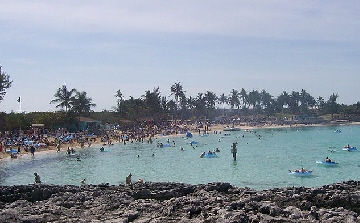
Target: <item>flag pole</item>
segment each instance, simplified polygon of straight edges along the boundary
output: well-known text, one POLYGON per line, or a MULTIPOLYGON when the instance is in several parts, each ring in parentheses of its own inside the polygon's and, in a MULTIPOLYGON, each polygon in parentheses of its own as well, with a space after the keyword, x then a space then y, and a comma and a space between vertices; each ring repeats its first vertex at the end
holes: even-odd
POLYGON ((19 112, 22 113, 21 106, 21 97, 18 97, 18 100, 17 100, 19 104, 19 112))

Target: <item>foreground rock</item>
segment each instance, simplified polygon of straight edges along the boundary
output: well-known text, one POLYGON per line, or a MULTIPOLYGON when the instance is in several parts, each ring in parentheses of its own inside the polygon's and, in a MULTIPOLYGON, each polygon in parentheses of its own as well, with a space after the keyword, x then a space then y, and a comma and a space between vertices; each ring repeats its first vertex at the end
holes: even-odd
POLYGON ((146 183, 129 186, 121 185, 116 186, 104 184, 100 185, 70 186, 38 185, 2 186, 0 194, 0 222, 140 222, 144 223, 149 222, 260 222, 360 222, 360 181, 349 181, 316 188, 293 187, 260 191, 255 191, 248 188, 240 188, 234 187, 227 183, 212 183, 201 185, 192 185, 176 183, 146 183))

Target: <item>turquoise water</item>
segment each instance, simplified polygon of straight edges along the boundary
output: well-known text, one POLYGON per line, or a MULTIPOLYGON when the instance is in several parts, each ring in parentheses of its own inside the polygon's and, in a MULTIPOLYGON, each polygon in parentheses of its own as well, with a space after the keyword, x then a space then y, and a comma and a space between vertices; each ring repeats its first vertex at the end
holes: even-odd
MULTIPOLYGON (((133 182, 141 177, 144 181, 163 182, 179 182, 195 184, 219 181, 228 182, 235 186, 252 188, 259 190, 280 187, 296 186, 317 187, 327 184, 349 180, 360 180, 359 174, 360 166, 360 150, 352 152, 343 151, 342 147, 348 144, 360 148, 360 125, 351 125, 349 126, 313 127, 274 129, 260 129, 253 133, 243 131, 231 132, 229 136, 211 133, 207 136, 202 136, 195 133, 192 139, 184 139, 183 135, 169 138, 171 144, 175 143, 175 147, 158 148, 155 142, 153 144, 134 142, 125 145, 121 143, 105 147, 106 152, 100 152, 97 146, 77 150, 77 156, 68 156, 65 151, 58 153, 36 153, 34 158, 25 156, 6 162, 1 160, 0 167, 0 185, 32 184, 34 179, 33 173, 38 172, 43 182, 49 184, 69 184, 80 185, 81 179, 86 178, 87 183, 92 184, 108 183, 113 184, 124 183, 126 177, 131 171, 133 182), (288 169, 295 169, 302 167, 313 170, 312 177, 298 177, 288 174, 288 169), (326 167, 316 164, 316 160, 323 160, 327 156, 340 164, 335 167, 326 167), (203 151, 214 150, 219 147, 218 158, 198 158, 203 151), (237 142, 237 161, 234 161, 230 150, 233 142, 237 142), (191 141, 199 142, 194 148, 190 145, 191 141), (342 133, 335 133, 335 129, 340 129, 342 133), (75 160, 78 155, 82 161, 75 160), (184 151, 180 151, 180 147, 184 147, 184 151)), ((157 137, 157 140, 165 144, 168 138, 157 137)))

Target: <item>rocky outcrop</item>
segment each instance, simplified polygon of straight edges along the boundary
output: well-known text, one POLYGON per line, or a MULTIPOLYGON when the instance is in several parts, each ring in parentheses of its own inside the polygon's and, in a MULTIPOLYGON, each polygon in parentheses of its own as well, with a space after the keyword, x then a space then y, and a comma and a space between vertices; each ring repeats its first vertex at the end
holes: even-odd
POLYGON ((277 188, 261 191, 256 191, 249 188, 238 188, 226 183, 213 183, 197 185, 192 185, 177 183, 144 183, 127 186, 123 185, 110 185, 106 184, 77 186, 67 185, 63 186, 53 185, 34 185, 2 186, 0 194, 0 222, 128 222, 139 222, 143 223, 152 222, 227 222, 231 223, 240 222, 360 222, 360 181, 349 181, 316 188, 295 187, 283 188, 277 188))

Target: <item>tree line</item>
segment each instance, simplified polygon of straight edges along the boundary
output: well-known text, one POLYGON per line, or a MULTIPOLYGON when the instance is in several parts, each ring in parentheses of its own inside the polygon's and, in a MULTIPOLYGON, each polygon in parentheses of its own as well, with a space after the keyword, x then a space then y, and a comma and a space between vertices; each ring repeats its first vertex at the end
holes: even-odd
MULTIPOLYGON (((102 112, 109 112, 115 114, 122 119, 133 121, 146 120, 164 120, 173 119, 190 120, 208 119, 212 120, 218 116, 249 116, 260 115, 266 117, 270 117, 279 114, 310 114, 317 115, 342 113, 355 114, 359 114, 359 102, 352 106, 341 105, 337 103, 338 95, 334 93, 329 96, 327 100, 320 96, 316 98, 311 95, 305 90, 288 92, 284 91, 276 97, 273 96, 265 90, 258 91, 254 90, 247 92, 243 87, 240 91, 233 88, 228 94, 223 93, 218 96, 213 91, 207 91, 203 93, 199 93, 194 97, 190 96, 186 96, 186 91, 180 82, 176 82, 170 87, 171 95, 168 97, 161 95, 159 87, 150 90, 146 90, 142 96, 138 98, 131 96, 125 100, 120 89, 115 92, 116 104, 111 110, 102 112)), ((92 103, 92 99, 86 96, 86 92, 80 93, 74 89, 68 90, 65 85, 57 90, 51 103, 57 103, 56 107, 61 109, 66 112, 69 111, 81 115, 89 115, 94 112, 90 109, 96 105, 92 103), (79 95, 83 95, 80 100, 79 95)))
MULTIPOLYGON (((152 90, 146 90, 143 95, 138 98, 131 96, 127 99, 124 98, 121 90, 117 90, 114 95, 116 99, 116 104, 109 110, 104 110, 101 112, 95 112, 92 110, 96 105, 85 91, 79 91, 74 88, 70 89, 65 85, 57 89, 50 103, 55 104, 58 111, 54 113, 44 112, 32 113, 19 115, 17 114, 0 114, 0 123, 2 130, 19 128, 21 125, 26 126, 30 123, 45 123, 49 126, 65 126, 79 122, 81 116, 90 117, 108 123, 117 123, 121 121, 125 121, 133 123, 146 120, 156 121, 162 121, 171 119, 186 120, 200 120, 202 119, 213 120, 217 117, 222 116, 233 117, 231 116, 249 117, 247 116, 270 118, 280 114, 284 115, 299 114, 310 114, 316 116, 327 114, 335 114, 339 113, 358 116, 360 113, 360 101, 352 105, 337 104, 338 94, 333 93, 326 99, 320 96, 315 97, 311 95, 305 90, 288 92, 284 91, 279 95, 275 97, 265 90, 254 90, 248 91, 243 88, 239 89, 233 89, 228 93, 224 93, 217 95, 212 91, 207 91, 203 93, 199 93, 195 96, 187 96, 186 91, 180 82, 173 84, 170 88, 171 95, 167 97, 162 95, 158 86, 152 90)), ((0 72, 0 102, 2 101, 7 89, 11 87, 12 82, 8 74, 0 72)))

